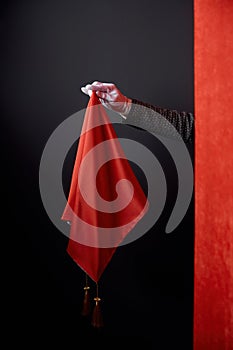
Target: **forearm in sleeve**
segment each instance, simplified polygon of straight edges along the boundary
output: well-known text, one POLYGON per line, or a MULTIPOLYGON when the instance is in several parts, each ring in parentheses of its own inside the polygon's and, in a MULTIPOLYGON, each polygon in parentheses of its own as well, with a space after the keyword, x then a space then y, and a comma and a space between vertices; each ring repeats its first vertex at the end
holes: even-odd
POLYGON ((161 108, 147 103, 145 103, 136 99, 132 99, 131 107, 129 112, 125 119, 123 119, 123 123, 132 125, 143 129, 155 135, 159 135, 177 139, 181 139, 182 138, 184 142, 193 142, 194 126, 194 118, 192 113, 184 112, 179 112, 175 110, 161 108))

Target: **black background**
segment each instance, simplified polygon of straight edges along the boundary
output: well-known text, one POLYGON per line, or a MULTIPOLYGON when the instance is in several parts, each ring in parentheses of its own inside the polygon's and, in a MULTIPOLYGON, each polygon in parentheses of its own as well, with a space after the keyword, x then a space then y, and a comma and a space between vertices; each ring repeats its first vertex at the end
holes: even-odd
MULTIPOLYGON (((88 99, 80 90, 81 85, 97 80, 115 83, 124 94, 163 107, 193 112, 193 2, 188 0, 104 1, 28 1, 1 1, 1 97, 2 189, 2 202, 5 210, 3 235, 11 240, 2 248, 8 300, 6 322, 7 328, 19 342, 33 344, 41 340, 59 345, 62 339, 71 341, 75 347, 80 346, 79 340, 84 336, 87 345, 93 336, 102 342, 109 337, 141 337, 143 342, 147 342, 164 349, 169 349, 173 346, 182 346, 186 349, 192 349, 193 267, 193 201, 182 222, 172 234, 166 236, 164 229, 174 202, 174 193, 177 189, 174 166, 166 152, 161 149, 152 136, 128 126, 119 127, 118 133, 136 139, 147 145, 159 158, 166 172, 170 198, 167 202, 163 215, 149 232, 137 241, 119 248, 102 276, 100 290, 105 327, 98 333, 80 315, 83 294, 84 274, 66 253, 67 239, 52 223, 44 210, 39 191, 39 172, 40 158, 47 140, 56 127, 69 116, 86 107, 88 99)), ((64 181, 68 184, 68 174, 64 181)))

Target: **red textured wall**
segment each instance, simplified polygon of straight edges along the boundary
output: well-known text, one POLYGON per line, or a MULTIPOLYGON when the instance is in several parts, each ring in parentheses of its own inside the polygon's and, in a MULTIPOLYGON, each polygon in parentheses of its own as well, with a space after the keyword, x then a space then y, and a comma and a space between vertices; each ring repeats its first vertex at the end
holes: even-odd
POLYGON ((194 320, 194 350, 228 350, 233 349, 233 0, 194 0, 194 67, 195 97, 195 215, 195 257, 194 320))

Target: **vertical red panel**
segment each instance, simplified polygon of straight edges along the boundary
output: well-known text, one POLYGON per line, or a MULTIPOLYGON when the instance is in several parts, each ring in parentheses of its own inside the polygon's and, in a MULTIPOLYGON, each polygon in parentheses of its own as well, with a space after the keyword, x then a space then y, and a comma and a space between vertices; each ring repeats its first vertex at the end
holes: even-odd
POLYGON ((194 0, 194 27, 195 117, 196 136, 195 143, 195 277, 194 300, 194 350, 228 350, 233 349, 233 0, 194 0))

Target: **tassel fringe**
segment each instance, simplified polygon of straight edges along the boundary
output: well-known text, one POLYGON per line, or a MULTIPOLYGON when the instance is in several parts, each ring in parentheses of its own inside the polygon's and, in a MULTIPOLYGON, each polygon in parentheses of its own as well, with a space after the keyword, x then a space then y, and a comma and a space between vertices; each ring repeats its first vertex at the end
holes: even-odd
POLYGON ((98 295, 98 283, 96 283, 96 297, 93 299, 95 303, 93 310, 92 315, 91 314, 91 304, 90 291, 90 287, 88 281, 88 276, 86 273, 86 281, 84 289, 84 295, 83 304, 82 308, 81 315, 87 317, 87 316, 91 315, 91 324, 94 328, 100 329, 104 326, 103 317, 101 308, 100 303, 101 300, 98 295))
POLYGON ((99 297, 95 297, 94 299, 95 303, 94 310, 93 308, 92 320, 91 322, 92 326, 96 328, 100 328, 104 326, 102 313, 101 309, 100 304, 101 299, 99 297))
POLYGON ((86 273, 86 283, 84 289, 84 297, 82 310, 81 314, 84 316, 86 316, 90 315, 91 311, 90 293, 90 286, 88 284, 88 277, 86 273))
POLYGON ((84 295, 83 306, 81 314, 84 316, 88 316, 91 312, 90 294, 90 288, 89 286, 85 286, 84 288, 85 292, 84 295))
POLYGON ((98 329, 103 327, 104 326, 102 313, 100 305, 100 302, 101 300, 98 295, 98 283, 96 283, 96 297, 94 298, 95 304, 92 315, 92 318, 91 323, 93 327, 98 328, 98 329))

